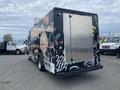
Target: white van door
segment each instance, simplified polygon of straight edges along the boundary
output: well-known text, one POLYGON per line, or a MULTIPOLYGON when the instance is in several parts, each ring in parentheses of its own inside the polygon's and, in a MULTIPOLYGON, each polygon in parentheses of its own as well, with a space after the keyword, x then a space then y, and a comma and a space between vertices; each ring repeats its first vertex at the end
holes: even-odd
POLYGON ((9 51, 13 51, 16 50, 16 44, 11 42, 8 42, 7 47, 8 52, 9 51))

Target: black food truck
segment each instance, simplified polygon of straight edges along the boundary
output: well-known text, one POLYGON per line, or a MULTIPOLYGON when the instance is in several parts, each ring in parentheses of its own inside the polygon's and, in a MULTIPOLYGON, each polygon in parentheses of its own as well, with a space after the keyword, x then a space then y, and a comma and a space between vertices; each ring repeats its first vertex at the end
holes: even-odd
POLYGON ((55 7, 42 19, 35 24, 33 28, 29 31, 29 43, 30 49, 29 60, 36 62, 39 70, 42 71, 46 70, 53 74, 58 75, 72 74, 80 72, 86 72, 101 69, 104 67, 101 64, 100 58, 99 41, 98 19, 98 18, 97 14, 90 13, 72 10, 60 8, 55 7))

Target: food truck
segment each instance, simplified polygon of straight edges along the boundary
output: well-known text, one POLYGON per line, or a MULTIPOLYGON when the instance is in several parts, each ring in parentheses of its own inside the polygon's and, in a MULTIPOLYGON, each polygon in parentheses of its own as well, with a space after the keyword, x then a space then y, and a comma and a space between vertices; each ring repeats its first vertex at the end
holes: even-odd
POLYGON ((75 73, 87 72, 96 70, 104 68, 103 67, 103 64, 102 66, 100 58, 99 41, 99 35, 98 18, 97 14, 90 13, 73 10, 66 9, 60 8, 55 7, 43 18, 35 24, 33 28, 29 31, 29 43, 30 49, 29 60, 31 60, 37 63, 38 68, 40 71, 44 71, 45 70, 53 74, 58 75, 74 74, 75 73))

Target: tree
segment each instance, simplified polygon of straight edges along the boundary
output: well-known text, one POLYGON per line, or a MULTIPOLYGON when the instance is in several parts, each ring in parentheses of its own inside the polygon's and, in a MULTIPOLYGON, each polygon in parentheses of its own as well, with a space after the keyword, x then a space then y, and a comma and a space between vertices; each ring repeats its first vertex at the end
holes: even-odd
POLYGON ((13 40, 12 36, 9 32, 7 35, 6 33, 3 37, 3 41, 7 43, 8 42, 13 40))

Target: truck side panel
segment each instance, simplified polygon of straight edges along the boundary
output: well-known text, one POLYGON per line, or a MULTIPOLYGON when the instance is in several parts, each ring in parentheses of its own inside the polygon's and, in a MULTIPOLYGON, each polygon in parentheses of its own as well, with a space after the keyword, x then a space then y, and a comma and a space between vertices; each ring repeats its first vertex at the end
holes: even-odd
MULTIPOLYGON (((32 40, 31 44, 31 48, 32 47, 39 49, 42 53, 44 58, 44 61, 45 69, 49 71, 50 72, 54 73, 55 71, 55 67, 54 63, 55 63, 54 59, 53 59, 55 54, 54 45, 54 24, 53 11, 50 12, 43 18, 37 23, 35 25, 31 31, 30 30, 31 42, 32 40)), ((34 50, 36 49, 32 49, 32 55, 33 59, 36 59, 36 55, 38 54, 34 54, 34 50)), ((35 61, 37 62, 37 60, 32 60, 35 61)), ((40 53, 39 51, 38 55, 40 53)))
POLYGON ((53 60, 55 52, 54 47, 54 24, 53 11, 50 12, 50 13, 43 18, 39 24, 40 30, 40 48, 43 54, 44 58, 45 69, 46 69, 50 72, 54 73, 55 71, 55 64, 54 66, 55 61, 53 60))

